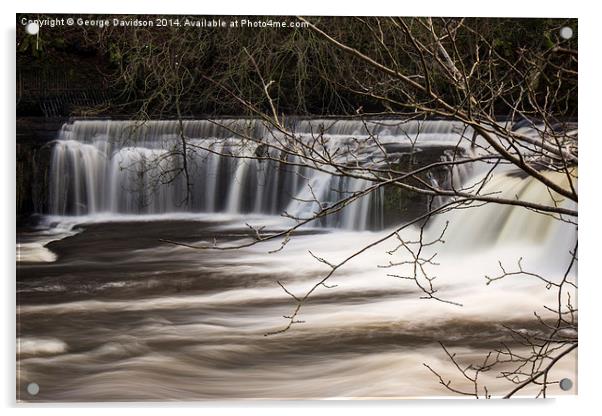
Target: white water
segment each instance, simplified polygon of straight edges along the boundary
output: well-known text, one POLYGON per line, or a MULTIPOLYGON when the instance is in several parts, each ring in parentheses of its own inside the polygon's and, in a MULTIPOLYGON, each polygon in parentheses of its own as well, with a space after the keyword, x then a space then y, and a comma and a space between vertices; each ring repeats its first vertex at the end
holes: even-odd
MULTIPOLYGON (((327 225, 341 227, 316 234, 295 236, 280 252, 281 240, 230 252, 199 251, 158 242, 167 231, 183 229, 188 236, 204 235, 191 243, 205 245, 234 234, 225 244, 248 243, 246 224, 284 230, 292 221, 275 215, 284 210, 308 216, 317 209, 309 190, 331 203, 339 192, 355 192, 367 186, 361 181, 346 182, 323 172, 283 171, 274 166, 206 153, 196 178, 192 208, 175 204, 182 198, 183 183, 160 187, 149 204, 140 204, 133 191, 139 181, 153 181, 120 169, 123 163, 145 163, 161 152, 160 146, 173 142, 174 123, 158 121, 136 137, 134 147, 112 142, 124 140, 127 122, 76 122, 65 127, 55 150, 55 214, 45 220, 73 234, 82 226, 97 226, 78 235, 81 242, 51 265, 24 265, 19 273, 32 273, 20 288, 20 298, 37 300, 19 304, 23 357, 19 362, 19 383, 40 382, 43 400, 148 400, 216 398, 312 398, 433 396, 447 393, 421 364, 426 363, 469 390, 436 343, 442 340, 466 363, 481 361, 493 343, 510 341, 499 325, 503 323, 521 329, 533 321, 533 312, 549 317, 543 305, 555 305, 556 293, 539 280, 522 274, 486 285, 485 275, 499 276, 499 262, 514 272, 521 257, 523 270, 538 273, 556 282, 564 277, 577 236, 575 226, 519 207, 494 204, 457 210, 435 217, 425 232, 425 243, 437 237, 448 222, 445 242, 424 248, 425 259, 436 253, 437 265, 427 265, 428 274, 436 275, 437 296, 463 306, 423 299, 415 283, 387 275, 411 273, 411 264, 387 268, 377 267, 410 259, 403 250, 388 254, 398 243, 392 238, 351 260, 327 282, 333 288, 319 287, 299 316, 305 321, 284 334, 267 337, 263 334, 282 328, 295 303, 275 282, 280 280, 295 296, 302 296, 330 270, 307 252, 336 263, 393 230, 359 231, 374 228, 373 208, 383 196, 375 192, 370 203, 361 200, 327 225), (150 230, 151 246, 137 247, 138 233, 150 230), (106 233, 89 252, 85 245, 106 233), (296 199, 281 190, 295 191, 296 199)), ((574 204, 548 192, 540 183, 498 172, 482 190, 510 199, 517 197, 533 202, 575 208, 574 204)), ((186 134, 213 145, 214 151, 255 152, 207 122, 186 122, 186 134)), ((461 140, 454 123, 433 122, 423 127, 417 137, 422 146, 461 140)), ((335 144, 346 143, 349 135, 362 135, 361 124, 341 121, 327 129, 335 144)), ((381 137, 400 141, 418 129, 396 130, 395 124, 372 125, 381 137)), ((479 179, 480 169, 461 168, 449 179, 456 187, 479 179)), ((575 355, 561 362, 553 378, 576 377, 575 355)), ((482 380, 494 394, 507 392, 509 387, 493 374, 483 374, 482 380)), ((399 233, 405 242, 419 239, 417 227, 399 233)), ((315 122, 299 121, 297 128, 309 136, 315 122)), ((557 183, 567 186, 566 177, 545 173, 557 183)), ((355 149, 366 161, 379 153, 355 149)), ((251 126, 254 135, 263 132, 258 126, 251 126)), ((568 275, 575 280, 575 266, 568 275)))
MULTIPOLYGON (((315 160, 315 154, 307 149, 294 157, 273 148, 269 150, 270 161, 253 159, 260 141, 286 150, 289 140, 252 120, 218 120, 222 127, 208 120, 183 122, 183 132, 188 142, 188 164, 190 192, 187 196, 178 121, 149 121, 142 124, 131 121, 77 121, 64 125, 53 150, 50 174, 50 188, 49 213, 55 215, 84 215, 100 213, 127 214, 151 214, 183 212, 213 212, 279 214, 285 213, 301 219, 311 217, 322 206, 330 205, 343 198, 364 190, 371 184, 368 180, 345 178, 330 174, 334 170, 326 164, 315 160), (235 131, 254 140, 242 138, 227 130, 235 131), (288 160, 288 165, 277 160, 288 160)), ((410 146, 416 147, 467 144, 471 134, 458 124, 445 121, 413 122, 369 122, 366 126, 359 121, 299 120, 290 127, 303 143, 311 143, 320 128, 324 130, 324 144, 318 146, 318 153, 330 152, 339 163, 382 164, 387 158, 410 150, 410 146), (390 149, 385 156, 375 143, 375 139, 390 149)), ((321 220, 322 225, 351 229, 383 228, 383 194, 380 190, 363 196, 338 213, 321 220)))
MULTIPOLYGON (((295 304, 274 281, 279 280, 294 294, 302 297, 329 269, 308 255, 308 250, 334 263, 382 236, 382 232, 330 230, 326 234, 295 236, 281 252, 267 254, 281 245, 279 241, 226 253, 203 252, 162 244, 152 248, 129 250, 116 259, 110 270, 116 277, 73 299, 58 302, 59 297, 80 289, 76 286, 55 287, 54 282, 36 286, 37 292, 47 291, 53 302, 19 305, 19 320, 30 325, 52 318, 53 326, 44 325, 34 334, 25 333, 24 356, 19 362, 21 382, 37 381, 45 390, 43 400, 185 400, 205 398, 384 398, 448 394, 421 364, 428 363, 463 388, 471 389, 455 371, 435 342, 444 341, 465 363, 481 361, 488 351, 478 343, 509 342, 498 322, 520 329, 538 312, 543 318, 551 316, 542 307, 555 304, 555 293, 538 280, 520 275, 485 286, 484 274, 498 275, 498 259, 511 269, 522 256, 525 270, 538 272, 555 281, 561 280, 564 267, 549 260, 569 257, 562 251, 566 241, 540 242, 536 239, 494 241, 490 239, 471 250, 458 253, 453 246, 459 242, 451 234, 445 245, 433 246, 424 256, 438 251, 438 265, 427 270, 437 277, 438 296, 464 305, 458 306, 423 299, 413 283, 386 275, 407 272, 406 266, 386 270, 376 266, 405 259, 404 254, 387 255, 397 244, 392 240, 372 248, 345 266, 327 283, 337 287, 317 289, 311 302, 303 307, 299 318, 305 321, 284 334, 265 337, 264 333, 282 328, 295 304), (170 285, 183 280, 178 271, 188 269, 195 283, 212 276, 241 282, 232 287, 215 290, 169 291, 170 285), (135 269, 124 275, 122 268, 131 263, 135 269), (145 271, 147 264, 154 264, 150 277, 145 271)), ((80 274, 84 281, 104 264, 93 258, 79 257, 69 262, 88 264, 80 274)), ((480 378, 493 394, 505 393, 509 386, 489 373, 480 378)), ((574 355, 562 361, 553 376, 576 378, 574 355)), ((215 223, 215 236, 227 234, 241 225, 233 216, 221 216, 235 222, 225 226, 215 223)), ((245 218, 253 225, 278 226, 276 217, 245 218)), ((150 227, 166 216, 138 217, 139 228, 150 227)), ((417 239, 416 229, 408 229, 401 236, 409 240, 417 239)), ((210 239, 196 241, 197 245, 210 243, 210 239)))

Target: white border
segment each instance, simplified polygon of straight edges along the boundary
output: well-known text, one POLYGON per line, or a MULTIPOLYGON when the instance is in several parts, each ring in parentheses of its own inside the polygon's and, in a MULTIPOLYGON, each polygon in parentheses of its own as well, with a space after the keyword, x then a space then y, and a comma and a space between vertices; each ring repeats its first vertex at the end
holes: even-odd
POLYGON ((4 272, 1 276, 2 343, 1 348, 3 362, 1 379, 2 405, 9 408, 8 413, 28 414, 41 411, 46 415, 81 415, 81 405, 22 406, 14 408, 15 378, 14 267, 15 233, 15 33, 17 12, 77 13, 234 14, 371 15, 497 16, 522 17, 579 17, 579 79, 581 180, 579 278, 580 337, 579 360, 579 396, 545 401, 522 400, 485 402, 450 400, 433 400, 374 402, 370 401, 298 402, 233 402, 113 404, 87 405, 86 415, 104 415, 108 412, 139 412, 148 415, 164 415, 167 407, 175 407, 178 413, 198 415, 199 411, 212 415, 233 414, 264 415, 296 415, 341 413, 347 415, 364 415, 371 410, 380 415, 427 411, 444 415, 466 415, 477 414, 500 415, 533 413, 566 415, 596 413, 602 369, 598 352, 601 346, 600 325, 600 305, 602 301, 601 278, 598 274, 600 253, 599 220, 602 203, 599 190, 602 182, 602 133, 597 122, 602 116, 600 81, 600 21, 592 2, 587 5, 564 1, 527 2, 523 0, 507 0, 490 4, 465 0, 440 0, 397 2, 373 0, 354 3, 348 1, 300 0, 296 3, 278 0, 199 2, 180 0, 147 1, 101 0, 92 1, 38 0, 20 2, 4 0, 2 4, 2 43, 3 59, 0 65, 2 88, 2 111, 1 184, 0 190, 3 227, 1 258, 4 272))

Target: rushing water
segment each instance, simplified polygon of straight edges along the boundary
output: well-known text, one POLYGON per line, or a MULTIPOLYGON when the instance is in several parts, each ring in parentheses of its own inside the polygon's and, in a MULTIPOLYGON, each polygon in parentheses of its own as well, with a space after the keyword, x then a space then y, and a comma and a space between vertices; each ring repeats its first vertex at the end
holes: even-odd
MULTIPOLYGON (((285 210, 303 217, 316 208, 306 196, 309 188, 324 201, 333 202, 338 192, 354 192, 365 188, 363 181, 343 181, 324 172, 279 166, 278 162, 218 157, 226 148, 241 155, 257 152, 256 144, 235 147, 235 138, 208 122, 184 122, 184 135, 197 140, 193 200, 184 207, 185 182, 158 185, 152 193, 146 194, 154 176, 177 163, 177 158, 167 158, 138 176, 132 166, 150 162, 178 142, 176 122, 154 122, 131 133, 132 123, 101 121, 66 124, 53 151, 51 205, 41 228, 19 233, 18 300, 18 395, 20 400, 65 401, 94 400, 178 400, 244 398, 384 398, 448 394, 422 363, 427 363, 460 386, 468 387, 443 354, 438 341, 451 348, 462 362, 481 361, 486 353, 503 342, 514 345, 503 324, 522 330, 534 327, 533 311, 546 315, 543 304, 553 304, 556 294, 537 279, 517 277, 486 285, 484 275, 499 275, 498 260, 510 268, 522 257, 522 267, 557 280, 564 274, 577 238, 575 226, 516 206, 485 206, 449 212, 432 220, 425 237, 434 240, 449 223, 443 242, 426 248, 425 258, 437 252, 437 264, 426 266, 436 278, 438 295, 463 306, 421 299, 422 292, 410 281, 389 276, 407 274, 410 266, 378 267, 408 259, 392 238, 350 261, 319 289, 301 311, 301 322, 283 334, 264 336, 285 326, 295 302, 276 282, 300 297, 330 270, 307 252, 335 263, 393 230, 379 227, 382 202, 378 194, 356 201, 331 222, 301 229, 280 252, 281 240, 232 251, 196 250, 160 241, 174 240, 196 245, 241 243, 249 241, 247 224, 264 227, 264 233, 284 229, 295 221, 273 215, 285 210), (40 393, 34 397, 24 391, 30 381, 40 384, 40 393)), ((450 122, 433 122, 421 126, 374 124, 372 128, 392 150, 393 138, 410 140, 421 146, 458 142, 466 133, 450 122)), ((534 181, 500 172, 483 189, 536 202, 575 207, 534 181)), ((381 163, 379 153, 348 137, 362 134, 362 124, 341 121, 330 127, 331 146, 359 146, 353 150, 366 163, 381 163)), ((576 377, 576 357, 570 356, 555 369, 554 378, 576 377)), ((509 386, 490 373, 481 378, 491 392, 506 392, 509 386)), ((295 129, 309 136, 319 123, 298 120, 295 129)), ((476 168, 448 180, 468 182, 482 173, 476 168)), ((419 229, 409 227, 400 234, 407 242, 419 238, 419 229)), ((251 136, 266 134, 259 125, 246 125, 251 136)), ((567 186, 563 175, 548 174, 549 178, 567 186)))
MULTIPOLYGON (((403 152, 415 151, 415 146, 454 145, 462 143, 471 135, 456 123, 441 121, 397 123, 383 121, 366 125, 356 121, 298 120, 291 128, 299 138, 294 145, 284 136, 252 120, 211 120, 171 121, 150 121, 143 124, 130 121, 77 121, 65 124, 54 147, 51 164, 49 212, 55 215, 81 215, 101 213, 152 214, 175 212, 212 212, 278 214, 284 212, 299 218, 307 218, 319 208, 319 204, 332 204, 342 198, 366 189, 370 181, 333 175, 332 170, 316 154, 330 154, 338 164, 378 165, 403 152), (188 182, 184 171, 180 133, 186 137, 188 145, 186 152, 188 182), (324 140, 314 144, 319 132, 324 140), (388 150, 386 156, 375 140, 388 150), (307 147, 298 149, 300 143, 305 143, 307 147), (266 143, 262 149, 259 142, 266 143), (266 159, 257 159, 258 154, 266 159)), ((357 200, 341 212, 324 219, 324 225, 350 229, 382 228, 383 188, 357 200)))

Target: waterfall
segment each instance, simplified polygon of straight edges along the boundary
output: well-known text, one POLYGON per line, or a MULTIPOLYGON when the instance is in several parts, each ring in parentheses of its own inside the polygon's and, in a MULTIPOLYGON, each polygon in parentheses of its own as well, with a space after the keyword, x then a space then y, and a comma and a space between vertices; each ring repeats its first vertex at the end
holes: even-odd
MULTIPOLYGON (((473 131, 460 123, 442 120, 427 121, 299 119, 290 118, 286 127, 296 135, 296 141, 265 126, 263 122, 253 119, 187 120, 181 124, 175 120, 140 121, 78 120, 64 124, 58 135, 51 159, 50 174, 49 213, 55 215, 132 214, 156 214, 186 212, 224 212, 232 214, 251 214, 286 215, 301 219, 309 218, 325 206, 330 206, 345 197, 355 195, 359 197, 336 213, 314 221, 317 225, 361 230, 383 228, 383 209, 385 194, 383 188, 360 195, 373 183, 368 179, 341 176, 315 155, 327 152, 339 163, 351 166, 382 166, 385 162, 432 147, 459 146, 469 149, 473 131), (186 164, 188 175, 184 172, 184 160, 180 132, 187 138, 186 164), (302 146, 311 142, 317 149, 302 146), (264 142, 272 145, 263 149, 264 142), (314 141, 318 134, 322 140, 314 141)), ((445 178, 428 177, 432 184, 450 187, 459 185, 470 174, 468 165, 460 165, 449 172, 445 178)), ((441 156, 442 160, 454 158, 448 151, 441 156)))
MULTIPOLYGON (((539 213, 527 208, 512 205, 475 203, 473 208, 467 207, 436 216, 428 229, 429 239, 436 239, 448 222, 445 238, 446 251, 460 252, 485 250, 492 247, 507 247, 511 245, 520 245, 532 247, 539 247, 538 254, 548 266, 557 265, 561 268, 568 264, 570 254, 574 249, 577 238, 576 218, 564 215, 539 213)), ((550 190, 543 184, 533 177, 525 178, 511 171, 492 174, 482 188, 481 195, 494 195, 500 198, 511 200, 517 199, 546 206, 555 206, 575 210, 578 204, 550 190)), ((570 189, 569 179, 564 172, 545 171, 541 173, 548 179, 566 189, 570 189)), ((573 187, 577 188, 577 180, 572 177, 573 187)), ((484 175, 474 180, 484 180, 484 175)), ((570 173, 576 177, 577 172, 570 173)))

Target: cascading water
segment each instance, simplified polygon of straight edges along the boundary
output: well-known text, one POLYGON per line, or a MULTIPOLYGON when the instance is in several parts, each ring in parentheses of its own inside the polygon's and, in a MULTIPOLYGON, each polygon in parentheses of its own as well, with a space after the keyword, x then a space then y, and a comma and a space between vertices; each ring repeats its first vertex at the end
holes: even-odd
MULTIPOLYGON (((569 262, 577 240, 576 218, 555 214, 542 214, 526 208, 512 205, 494 204, 475 204, 473 208, 467 207, 436 216, 428 229, 429 238, 433 239, 448 224, 446 232, 446 251, 460 254, 470 251, 488 250, 494 247, 509 247, 523 247, 527 253, 534 247, 538 247, 537 254, 530 257, 536 257, 547 267, 552 269, 565 267, 569 262)), ((495 196, 509 200, 517 199, 546 206, 554 206, 574 210, 578 209, 576 203, 550 190, 539 181, 531 177, 526 178, 507 172, 502 172, 491 176, 482 189, 482 194, 495 196)), ((569 177, 563 172, 543 172, 544 176, 565 189, 569 189, 569 177)), ((577 187, 576 180, 572 178, 573 186, 577 187)))
MULTIPOLYGON (((85 215, 101 213, 126 214, 154 214, 176 212, 211 212, 277 214, 285 213, 296 218, 309 218, 323 207, 334 203, 342 198, 364 191, 370 184, 369 180, 337 176, 327 164, 316 162, 317 157, 306 149, 290 155, 282 138, 256 120, 210 120, 166 121, 148 121, 144 123, 129 121, 77 121, 63 125, 54 149, 51 163, 49 212, 55 215, 85 215), (180 134, 186 137, 188 178, 184 169, 180 134), (273 143, 264 159, 257 159, 262 141, 273 143)), ((374 121, 367 123, 343 120, 293 120, 290 127, 301 139, 301 143, 308 142, 320 132, 322 150, 337 156, 339 162, 364 165, 382 163, 386 159, 416 146, 456 145, 468 134, 459 124, 445 121, 405 122, 374 121), (374 142, 375 136, 386 149, 386 155, 374 142)), ((339 212, 318 221, 322 226, 355 229, 383 228, 383 188, 357 199, 339 212)))
MULTIPOLYGON (((39 400, 187 400, 205 398, 290 398, 434 396, 448 393, 422 363, 433 365, 448 380, 459 380, 456 370, 438 346, 442 342, 464 362, 481 363, 491 348, 517 343, 503 328, 533 329, 534 311, 544 318, 552 316, 542 305, 556 305, 559 295, 535 277, 516 275, 487 286, 484 276, 498 276, 500 264, 515 272, 518 260, 523 269, 553 280, 576 279, 576 268, 569 260, 577 238, 575 225, 518 206, 494 204, 463 206, 432 218, 426 230, 408 226, 396 235, 410 246, 418 240, 426 242, 420 257, 434 260, 421 266, 433 278, 437 296, 464 306, 427 300, 412 280, 394 278, 415 274, 413 256, 394 237, 378 245, 371 244, 395 230, 382 219, 386 196, 383 187, 356 201, 318 225, 347 229, 309 229, 294 235, 284 247, 281 239, 229 251, 196 250, 164 242, 168 240, 205 244, 248 244, 247 224, 283 231, 291 225, 276 216, 283 213, 306 219, 323 206, 371 186, 370 180, 338 176, 325 165, 312 165, 311 150, 296 148, 297 160, 283 151, 262 147, 264 143, 291 146, 309 143, 316 133, 324 136, 317 153, 336 154, 342 163, 381 166, 387 158, 426 157, 442 162, 454 160, 458 143, 470 154, 472 133, 459 124, 446 121, 417 122, 321 120, 292 120, 287 127, 302 139, 292 144, 252 120, 220 120, 227 128, 208 121, 155 121, 142 124, 128 121, 77 121, 64 125, 52 154, 50 200, 50 227, 20 237, 18 249, 18 384, 23 392, 30 381, 41 385, 39 400), (266 338, 265 334, 283 328, 295 304, 290 294, 301 297, 332 270, 307 252, 334 264, 369 246, 319 287, 301 310, 303 325, 294 325, 289 331, 266 338), (190 192, 182 171, 180 132, 188 139, 190 192), (377 135, 382 149, 370 138, 377 135)), ((507 169, 496 170, 481 193, 573 209, 575 204, 552 193, 535 179, 522 177, 507 169)), ((464 189, 484 178, 489 166, 475 163, 434 170, 424 180, 447 189, 464 189)), ((495 394, 506 393, 508 386, 496 372, 483 372, 478 378, 495 394)), ((561 360, 553 379, 575 378, 575 357, 561 360)), ((551 180, 567 189, 567 175, 543 172, 551 180)), ((458 387, 469 392, 474 386, 460 376, 458 387)), ((577 287, 567 287, 573 301, 577 287)), ((435 206, 446 203, 442 198, 432 201, 435 206)))

